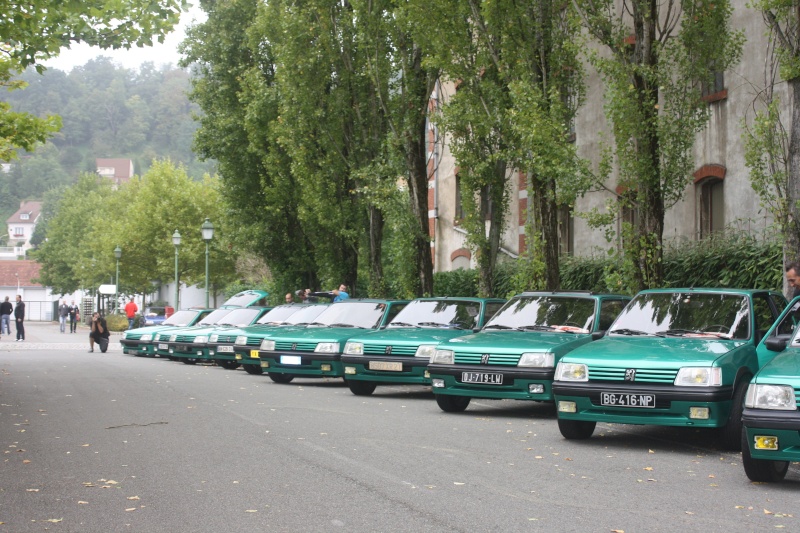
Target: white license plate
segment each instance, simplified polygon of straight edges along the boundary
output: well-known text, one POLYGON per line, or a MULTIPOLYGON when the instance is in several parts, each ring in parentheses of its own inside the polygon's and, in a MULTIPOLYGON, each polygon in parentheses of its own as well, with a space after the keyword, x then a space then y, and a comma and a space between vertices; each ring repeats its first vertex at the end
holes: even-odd
POLYGON ((642 408, 654 408, 655 406, 656 399, 654 394, 638 394, 601 392, 600 397, 600 405, 609 406, 637 407, 642 408))
POLYGON ((168 346, 169 345, 161 343, 163 344, 158 344, 158 349, 161 350, 168 350, 168 346))
POLYGON ((280 363, 286 365, 301 365, 301 357, 292 355, 281 355, 280 358, 280 363))
POLYGON ((223 345, 217 347, 217 352, 220 353, 233 353, 234 349, 234 347, 230 345, 223 345))
POLYGON ((497 384, 503 384, 503 375, 499 373, 466 372, 462 372, 462 382, 467 383, 497 384))
POLYGON ((399 372, 403 370, 402 366, 402 362, 396 362, 374 361, 369 361, 368 366, 369 370, 386 371, 394 371, 399 372))

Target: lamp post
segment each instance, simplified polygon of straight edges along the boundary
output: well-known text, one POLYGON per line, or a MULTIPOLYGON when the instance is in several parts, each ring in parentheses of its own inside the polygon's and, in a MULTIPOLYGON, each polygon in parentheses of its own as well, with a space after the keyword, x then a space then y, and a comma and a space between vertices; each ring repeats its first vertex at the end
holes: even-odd
POLYGON ((181 236, 177 229, 172 236, 172 241, 175 247, 175 311, 179 310, 179 288, 178 265, 178 253, 179 247, 181 243, 181 236))
POLYGON ((117 245, 114 250, 114 254, 116 259, 116 270, 115 287, 115 291, 114 310, 118 309, 118 302, 119 280, 119 263, 122 253, 122 249, 117 245))
POLYGON ((214 227, 207 216, 201 227, 202 237, 205 242, 205 286, 206 308, 209 308, 209 242, 213 239, 214 231, 214 227))

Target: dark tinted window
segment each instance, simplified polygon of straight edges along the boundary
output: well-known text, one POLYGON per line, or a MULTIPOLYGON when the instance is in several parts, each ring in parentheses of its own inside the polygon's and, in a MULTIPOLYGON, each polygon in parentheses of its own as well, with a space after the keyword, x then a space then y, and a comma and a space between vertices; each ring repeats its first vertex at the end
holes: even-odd
POLYGON ((601 330, 607 330, 623 309, 628 302, 625 300, 603 300, 601 304, 599 324, 598 329, 601 330))

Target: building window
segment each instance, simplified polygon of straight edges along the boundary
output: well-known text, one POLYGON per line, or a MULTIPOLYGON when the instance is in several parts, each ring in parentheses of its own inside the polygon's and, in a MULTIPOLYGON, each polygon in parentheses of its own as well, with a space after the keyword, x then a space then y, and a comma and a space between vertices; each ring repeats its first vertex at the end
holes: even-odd
POLYGON ((20 215, 20 219, 23 220, 29 220, 30 217, 28 213, 21 213, 20 215))
POLYGON ((715 233, 724 229, 724 200, 723 181, 719 179, 710 178, 698 184, 700 193, 699 208, 699 234, 701 239, 706 238, 715 233))
POLYGON ((559 242, 559 251, 561 255, 572 255, 574 252, 574 218, 571 210, 567 205, 559 208, 557 215, 558 220, 559 242))
POLYGON ((719 101, 727 98, 727 91, 725 87, 724 71, 716 70, 711 65, 710 70, 710 78, 702 82, 700 87, 702 100, 708 103, 719 101))
POLYGON ((16 237, 20 237, 24 236, 24 228, 22 227, 15 227, 13 231, 13 235, 16 237))

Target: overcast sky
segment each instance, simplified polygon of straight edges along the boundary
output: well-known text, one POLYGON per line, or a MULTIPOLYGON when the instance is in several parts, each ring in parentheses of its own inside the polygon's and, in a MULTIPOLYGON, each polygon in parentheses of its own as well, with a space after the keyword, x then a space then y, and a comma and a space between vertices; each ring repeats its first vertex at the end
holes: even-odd
POLYGON ((135 47, 129 50, 104 50, 83 44, 73 46, 69 49, 63 49, 59 56, 46 62, 46 66, 69 72, 72 68, 83 65, 90 60, 101 55, 109 57, 114 61, 129 69, 137 69, 142 63, 150 61, 157 66, 168 63, 177 66, 181 56, 178 52, 178 46, 185 37, 185 27, 195 22, 205 20, 205 13, 198 7, 192 6, 188 12, 182 14, 180 24, 173 33, 167 35, 163 44, 156 43, 154 46, 141 48, 135 47))

